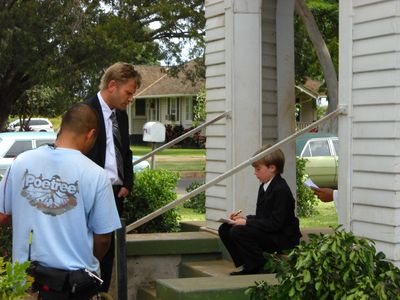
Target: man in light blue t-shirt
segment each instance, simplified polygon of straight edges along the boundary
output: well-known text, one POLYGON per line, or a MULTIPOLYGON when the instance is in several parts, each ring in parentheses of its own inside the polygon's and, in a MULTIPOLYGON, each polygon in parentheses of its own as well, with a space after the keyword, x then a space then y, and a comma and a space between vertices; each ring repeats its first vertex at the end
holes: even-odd
MULTIPOLYGON (((97 114, 86 104, 76 104, 70 108, 63 118, 60 132, 54 146, 44 146, 21 154, 15 160, 0 183, 0 213, 10 221, 12 215, 13 237, 13 261, 23 262, 29 260, 36 261, 41 267, 71 271, 86 269, 93 273, 98 272, 100 260, 108 250, 112 232, 121 226, 113 195, 112 186, 104 170, 82 154, 89 152, 96 138, 97 122, 97 114)), ((66 291, 52 291, 51 297, 45 290, 39 291, 44 299, 64 299, 73 298, 67 284, 66 291)))

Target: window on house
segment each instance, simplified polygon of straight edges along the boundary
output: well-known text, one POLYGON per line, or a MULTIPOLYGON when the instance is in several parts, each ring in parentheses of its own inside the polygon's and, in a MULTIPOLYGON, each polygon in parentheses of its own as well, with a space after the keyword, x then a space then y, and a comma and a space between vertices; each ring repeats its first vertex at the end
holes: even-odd
POLYGON ((136 99, 135 104, 135 115, 138 116, 145 116, 145 100, 143 99, 136 99))
POLYGON ((179 99, 177 98, 168 98, 167 106, 168 116, 168 120, 174 122, 176 122, 180 120, 179 113, 180 115, 179 108, 179 99))
POLYGON ((159 98, 154 98, 156 99, 150 99, 149 104, 149 117, 151 121, 160 121, 160 109, 159 98))
POLYGON ((184 98, 184 102, 185 120, 189 120, 193 121, 193 103, 192 98, 184 98))

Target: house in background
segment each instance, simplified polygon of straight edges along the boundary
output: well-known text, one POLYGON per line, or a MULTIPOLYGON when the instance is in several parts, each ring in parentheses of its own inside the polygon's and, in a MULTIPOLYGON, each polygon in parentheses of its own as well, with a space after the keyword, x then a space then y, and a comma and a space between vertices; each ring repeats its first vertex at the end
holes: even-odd
POLYGON ((298 131, 309 125, 314 121, 317 120, 317 105, 320 105, 322 99, 326 99, 326 95, 319 93, 319 89, 322 83, 323 82, 316 80, 308 79, 305 83, 301 85, 296 85, 295 95, 296 97, 296 110, 298 107, 298 111, 296 111, 296 126, 298 131))
POLYGON ((140 89, 137 90, 134 102, 128 106, 129 126, 131 141, 135 143, 142 142, 143 130, 143 126, 146 122, 153 121, 157 121, 167 125, 182 125, 184 128, 193 127, 193 108, 195 105, 197 95, 204 84, 204 80, 193 82, 187 78, 185 73, 182 71, 175 77, 167 73, 166 67, 151 65, 139 65, 135 67, 142 76, 142 83, 140 89))

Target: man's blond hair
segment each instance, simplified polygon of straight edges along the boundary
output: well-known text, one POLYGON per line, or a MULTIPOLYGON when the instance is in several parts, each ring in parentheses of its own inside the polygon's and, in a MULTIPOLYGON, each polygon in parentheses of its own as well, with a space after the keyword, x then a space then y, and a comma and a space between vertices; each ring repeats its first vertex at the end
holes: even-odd
POLYGON ((106 89, 111 80, 115 80, 119 84, 124 83, 130 79, 134 79, 136 83, 136 88, 140 88, 142 78, 140 72, 136 71, 133 65, 128 63, 118 62, 105 69, 106 70, 102 76, 99 87, 101 91, 102 90, 106 89))

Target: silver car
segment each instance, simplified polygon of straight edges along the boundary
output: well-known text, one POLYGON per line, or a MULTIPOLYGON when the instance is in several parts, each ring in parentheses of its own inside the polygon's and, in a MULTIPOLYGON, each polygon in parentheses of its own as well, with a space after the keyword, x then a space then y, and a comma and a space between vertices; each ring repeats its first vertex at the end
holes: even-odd
POLYGON ((45 144, 53 144, 56 139, 56 134, 48 132, 8 132, 6 133, 0 133, 0 175, 3 175, 14 159, 17 155, 25 151, 33 149, 45 144))

